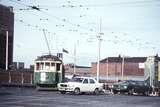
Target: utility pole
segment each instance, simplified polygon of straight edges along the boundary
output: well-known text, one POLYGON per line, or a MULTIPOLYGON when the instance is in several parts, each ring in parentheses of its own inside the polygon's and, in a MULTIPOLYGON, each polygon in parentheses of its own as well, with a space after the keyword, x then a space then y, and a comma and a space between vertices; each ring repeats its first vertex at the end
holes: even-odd
POLYGON ((8 69, 8 31, 6 31, 6 72, 8 69))
POLYGON ((100 64, 100 56, 101 52, 100 54, 101 45, 101 41, 102 41, 101 37, 102 33, 101 32, 101 28, 102 20, 100 18, 100 31, 97 37, 98 41, 98 56, 97 60, 98 58, 97 63, 97 82, 99 82, 99 78, 100 64))
POLYGON ((77 51, 77 45, 79 44, 79 40, 78 39, 74 45, 74 74, 76 74, 76 64, 77 58, 76 60, 77 55, 76 57, 77 51))
POLYGON ((76 72, 76 45, 75 43, 74 50, 74 75, 76 72))
POLYGON ((108 64, 109 60, 108 62, 108 57, 107 59, 107 81, 109 77, 109 75, 108 64))
POLYGON ((7 72, 8 68, 8 46, 9 48, 8 44, 8 40, 9 42, 8 37, 8 30, 7 30, 5 25, 3 29, 3 24, 2 27, 0 25, 0 31, 5 31, 6 37, 6 48, 5 46, 6 50, 5 63, 5 69, 7 72))
POLYGON ((122 71, 121 80, 125 79, 124 78, 124 56, 123 54, 122 61, 122 71))

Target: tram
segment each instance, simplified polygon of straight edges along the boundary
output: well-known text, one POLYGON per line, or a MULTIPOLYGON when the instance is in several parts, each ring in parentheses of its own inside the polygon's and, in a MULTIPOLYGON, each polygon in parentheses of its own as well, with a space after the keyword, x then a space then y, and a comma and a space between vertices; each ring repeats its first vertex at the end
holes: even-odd
POLYGON ((43 55, 39 57, 38 56, 36 60, 35 59, 34 70, 34 82, 36 86, 36 87, 38 90, 45 89, 56 89, 59 82, 63 82, 64 80, 64 73, 65 73, 62 60, 58 57, 53 55, 43 55))

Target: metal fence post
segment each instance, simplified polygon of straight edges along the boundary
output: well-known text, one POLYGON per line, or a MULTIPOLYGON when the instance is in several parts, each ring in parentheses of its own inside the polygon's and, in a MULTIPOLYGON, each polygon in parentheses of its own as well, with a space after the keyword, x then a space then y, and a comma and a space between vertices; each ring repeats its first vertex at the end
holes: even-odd
POLYGON ((21 83, 23 86, 24 81, 23 72, 21 74, 21 83))
POLYGON ((33 84, 33 81, 32 74, 31 72, 30 79, 30 84, 33 84))
POLYGON ((9 81, 7 82, 11 83, 11 75, 9 71, 9 81))

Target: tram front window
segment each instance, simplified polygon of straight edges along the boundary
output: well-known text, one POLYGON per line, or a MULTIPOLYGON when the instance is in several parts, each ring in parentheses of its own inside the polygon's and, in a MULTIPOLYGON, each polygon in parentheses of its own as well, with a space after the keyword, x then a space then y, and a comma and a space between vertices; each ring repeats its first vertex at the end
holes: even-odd
POLYGON ((50 68, 51 70, 55 70, 55 63, 51 63, 51 67, 50 68))
POLYGON ((51 63, 51 66, 54 67, 55 65, 55 63, 51 63))
POLYGON ((42 62, 40 66, 41 70, 45 69, 44 68, 44 63, 42 62))
POLYGON ((36 70, 39 70, 40 68, 40 64, 38 63, 36 63, 36 70))
POLYGON ((48 63, 45 63, 45 64, 47 71, 50 67, 50 63, 46 62, 48 63))

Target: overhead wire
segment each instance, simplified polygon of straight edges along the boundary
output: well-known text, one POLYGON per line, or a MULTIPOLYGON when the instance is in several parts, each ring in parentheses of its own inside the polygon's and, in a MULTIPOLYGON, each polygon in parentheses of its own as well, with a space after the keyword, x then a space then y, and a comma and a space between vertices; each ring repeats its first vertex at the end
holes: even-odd
MULTIPOLYGON (((81 29, 89 31, 92 31, 93 33, 93 30, 89 30, 88 27, 81 26, 80 24, 75 24, 72 22, 64 18, 61 18, 54 15, 52 15, 42 10, 41 8, 34 5, 30 6, 32 5, 27 5, 23 3, 18 2, 13 0, 8 0, 10 1, 18 4, 21 5, 26 6, 31 8, 29 9, 35 10, 36 10, 48 16, 53 18, 62 22, 67 23, 75 27, 77 27, 77 29, 81 28, 81 29)), ((73 31, 77 31, 79 30, 75 30, 73 31)), ((26 9, 26 10, 30 10, 28 9, 26 9)), ((22 8, 21 10, 23 10, 22 8)), ((97 33, 96 31, 95 33, 97 33)), ((39 6, 39 5, 38 4, 38 6, 39 6)), ((24 9, 24 10, 25 10, 25 9, 24 9)))
MULTIPOLYGON (((64 18, 64 19, 61 18, 50 14, 42 10, 38 7, 33 5, 33 6, 28 5, 18 2, 17 2, 13 0, 8 0, 11 1, 20 5, 26 6, 32 8, 30 9, 36 10, 44 14, 57 20, 59 20, 65 23, 67 23, 73 26, 76 26, 77 28, 77 24, 75 24, 69 21, 64 18)), ((118 5, 121 4, 119 5, 124 4, 139 4, 146 3, 159 2, 158 0, 152 0, 148 1, 140 1, 126 2, 117 3, 113 3, 113 5, 118 5)), ((88 6, 92 7, 101 6, 105 6, 105 4, 101 5, 97 4, 98 5, 82 5, 79 7, 88 7, 86 6, 90 7, 88 6)), ((133 45, 137 43, 133 43, 133 41, 125 41, 126 43, 129 42, 127 43, 133 45)), ((123 42, 121 41, 117 41, 119 40, 115 41, 112 41, 116 44, 119 42, 123 42)), ((86 30, 86 27, 83 28, 80 24, 79 27, 80 28, 82 28, 86 30)), ((142 44, 139 44, 140 47, 142 44)), ((75 7, 77 6, 73 6, 73 8, 75 7)), ((75 31, 77 30, 73 30, 71 31, 75 31)))

